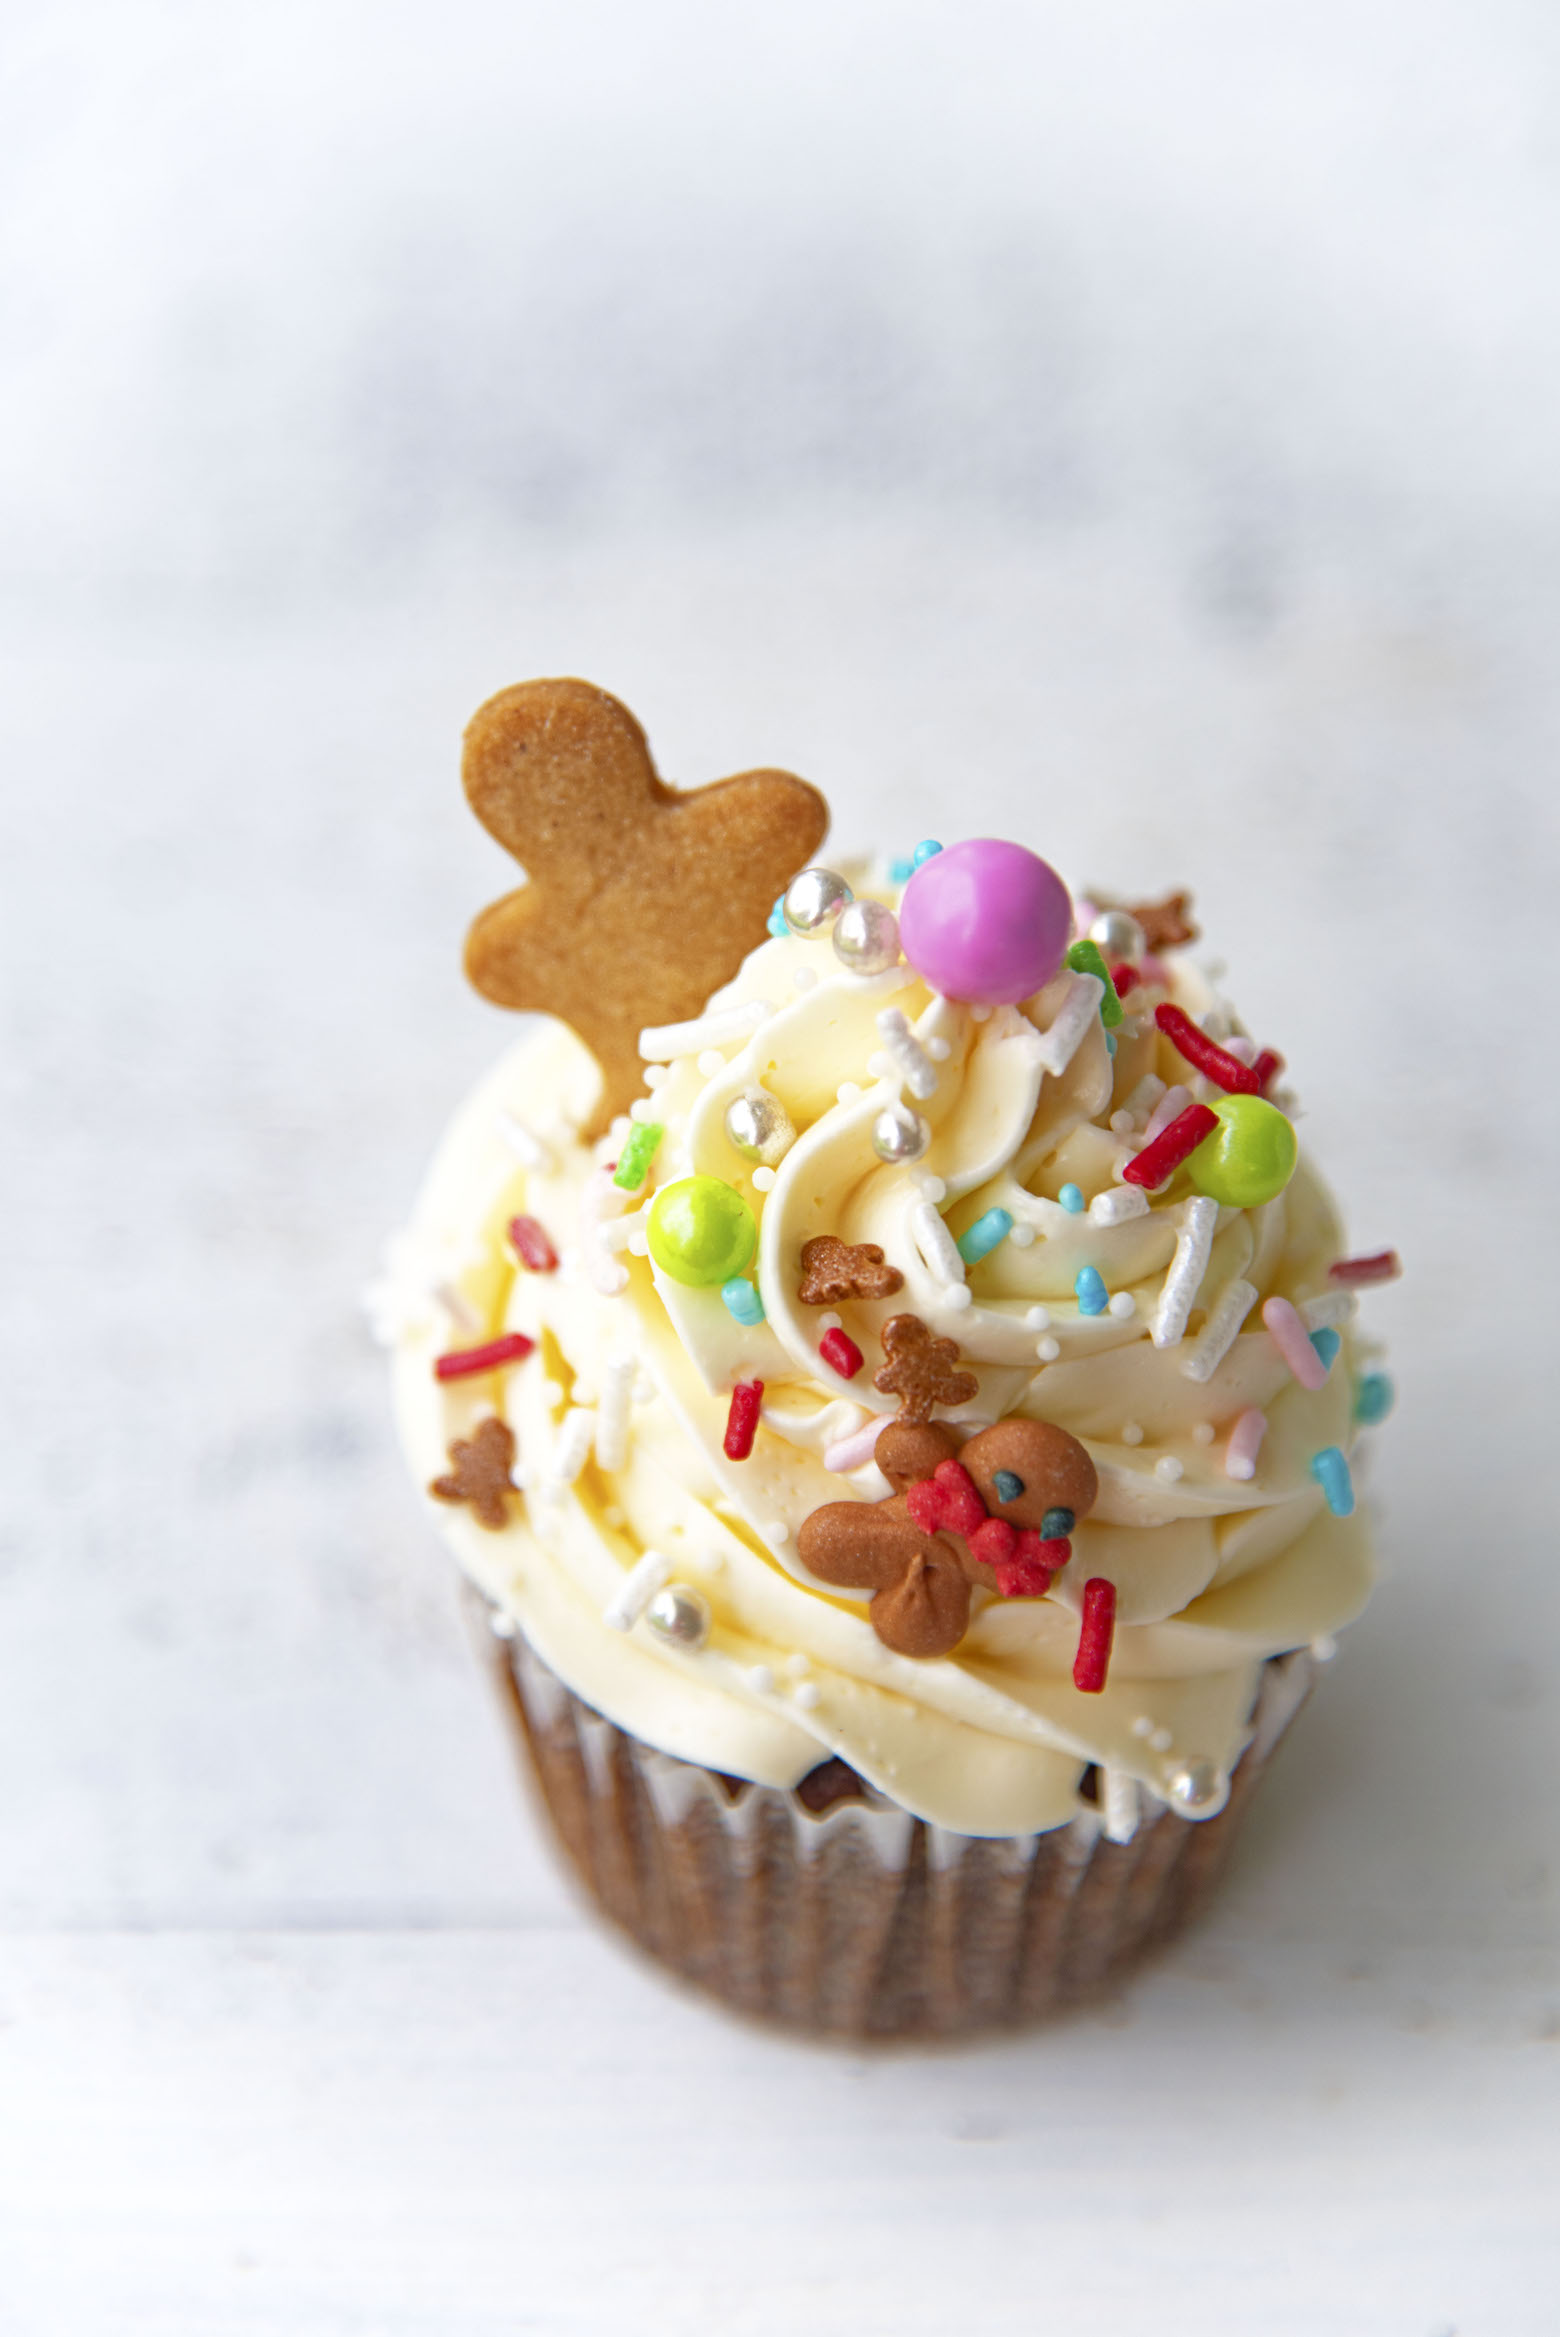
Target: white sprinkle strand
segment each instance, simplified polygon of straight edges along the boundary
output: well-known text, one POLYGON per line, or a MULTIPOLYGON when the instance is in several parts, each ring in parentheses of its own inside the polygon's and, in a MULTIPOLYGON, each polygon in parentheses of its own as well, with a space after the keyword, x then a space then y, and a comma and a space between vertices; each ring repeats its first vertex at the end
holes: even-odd
POLYGON ((1257 1407, 1248 1407, 1236 1420, 1226 1446, 1224 1466, 1226 1476, 1237 1481, 1248 1482, 1255 1476, 1257 1457, 1268 1426, 1265 1414, 1257 1407))
POLYGON ((1180 1368, 1183 1375, 1198 1383, 1207 1383, 1232 1346, 1243 1323, 1258 1297, 1256 1287, 1237 1276, 1224 1285, 1209 1312, 1205 1324, 1183 1357, 1180 1368))
POLYGON ((512 1113, 501 1110, 498 1115, 498 1125, 501 1136, 528 1170, 540 1173, 550 1172, 554 1164, 552 1152, 531 1130, 512 1113))
MULTIPOLYGON (((1166 1092, 1165 1082, 1155 1074, 1149 1073, 1141 1078, 1126 1099, 1123 1109, 1135 1121, 1151 1114, 1166 1092)), ((1115 1129, 1114 1117, 1110 1125, 1115 1129)))
POLYGON ((1345 1289, 1322 1293, 1299 1302, 1296 1308, 1307 1331, 1325 1328, 1341 1328, 1355 1316, 1358 1303, 1355 1294, 1345 1289))
POLYGON ((628 1632, 644 1613, 650 1602, 672 1577, 671 1561, 653 1550, 647 1550, 629 1573, 603 1611, 603 1619, 610 1628, 622 1632, 628 1632))
POLYGON ((1106 1839, 1119 1844, 1131 1843, 1138 1829, 1141 1809, 1138 1782, 1129 1773, 1106 1765, 1103 1771, 1103 1828, 1106 1839))
POLYGON ((767 1001, 758 1000, 679 1023, 646 1027, 640 1031, 638 1045, 641 1059, 669 1061, 685 1055, 695 1055, 705 1048, 720 1048, 734 1041, 745 1041, 773 1011, 767 1001))
POLYGON ((940 1283, 950 1288, 964 1285, 965 1263, 944 1221, 930 1201, 922 1201, 910 1211, 910 1231, 927 1268, 940 1283))
POLYGON ((559 1487, 573 1484, 579 1477, 593 1448, 597 1419, 595 1412, 584 1407, 568 1410, 561 1424, 549 1472, 550 1479, 559 1487))
POLYGON ((1100 1192, 1090 1203, 1088 1212, 1091 1222, 1104 1226, 1113 1226, 1150 1213, 1150 1203, 1147 1195, 1136 1185, 1123 1185, 1116 1188, 1100 1192))
POLYGON ((631 1353, 614 1357, 606 1365, 596 1424, 595 1447, 598 1464, 604 1471, 620 1470, 626 1461, 634 1381, 637 1369, 637 1359, 631 1353))
POLYGON ((1164 1092, 1147 1123, 1144 1132, 1144 1145, 1150 1143, 1187 1108, 1192 1100, 1188 1089, 1183 1085, 1177 1084, 1164 1092))
POLYGON ((1097 1016, 1104 986, 1097 976, 1075 972, 1065 997, 1049 1029, 1039 1035, 1038 1055, 1044 1071, 1053 1078, 1065 1072, 1083 1039, 1097 1016))
POLYGON ((1218 1202, 1206 1196, 1196 1196, 1184 1204, 1176 1250, 1163 1285, 1159 1307, 1150 1332, 1154 1346, 1162 1349, 1180 1343, 1207 1266, 1218 1217, 1218 1202))
POLYGON ((935 1065, 914 1035, 902 1010, 898 1008, 886 1008, 876 1018, 878 1032, 911 1094, 923 1101, 936 1091, 938 1075, 935 1065))

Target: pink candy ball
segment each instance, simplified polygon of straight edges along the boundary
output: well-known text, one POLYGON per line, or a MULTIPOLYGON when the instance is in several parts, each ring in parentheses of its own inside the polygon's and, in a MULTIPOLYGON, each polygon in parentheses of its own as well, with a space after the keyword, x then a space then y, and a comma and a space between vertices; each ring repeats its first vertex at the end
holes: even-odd
POLYGON ((928 985, 940 994, 966 1003, 1015 1004, 1039 990, 1060 968, 1072 935, 1072 906, 1066 887, 1048 863, 1017 843, 981 838, 951 845, 924 862, 909 879, 897 912, 904 957, 928 985))

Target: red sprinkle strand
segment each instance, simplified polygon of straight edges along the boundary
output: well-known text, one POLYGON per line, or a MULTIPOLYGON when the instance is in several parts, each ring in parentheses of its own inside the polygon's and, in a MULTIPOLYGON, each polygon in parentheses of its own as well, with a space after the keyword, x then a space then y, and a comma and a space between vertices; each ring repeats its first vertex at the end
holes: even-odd
POLYGON ((1386 1282, 1398 1278, 1403 1270, 1395 1250, 1388 1249, 1378 1253, 1336 1261, 1328 1269, 1330 1278, 1346 1285, 1357 1286, 1386 1282))
POLYGON ((1271 1048, 1265 1048, 1254 1059, 1251 1068, 1259 1083, 1258 1092, 1265 1096, 1273 1080, 1285 1067, 1284 1058, 1271 1048))
POLYGON ((1182 1112, 1164 1128, 1158 1136, 1125 1164, 1121 1172, 1125 1181, 1148 1190, 1157 1189, 1219 1125, 1218 1116, 1209 1106, 1195 1103, 1182 1112))
POLYGON ((1219 1046, 1194 1024, 1184 1010, 1172 1004, 1163 1003, 1155 1009, 1155 1023, 1188 1062, 1226 1092, 1258 1094, 1262 1084, 1254 1065, 1248 1066, 1219 1046))
POLYGON ((842 1379, 851 1380, 862 1368, 864 1359, 862 1351, 843 1329, 836 1327, 829 1330, 819 1342, 819 1355, 842 1379))
POLYGON ((1081 1632, 1073 1670, 1074 1687, 1084 1693, 1100 1693, 1106 1684, 1113 1640, 1117 1597, 1115 1586, 1108 1578, 1097 1577, 1088 1579, 1084 1592, 1081 1632))
POLYGON ((534 1351, 535 1341, 524 1334, 510 1333, 473 1349, 449 1352, 437 1358, 434 1365, 435 1377, 442 1382, 453 1381, 483 1373, 523 1359, 534 1351))
POLYGON ((534 1217, 519 1215, 510 1220, 508 1228, 509 1239, 522 1263, 534 1272, 547 1273, 557 1270, 559 1260, 551 1240, 542 1224, 534 1217))
POLYGON ((1127 963, 1109 966, 1112 983, 1118 998, 1123 999, 1138 985, 1142 978, 1137 968, 1127 963))
POLYGON ((759 1422, 764 1389, 762 1379, 746 1383, 738 1383, 733 1387, 723 1445, 725 1456, 734 1461, 746 1460, 751 1454, 759 1422))

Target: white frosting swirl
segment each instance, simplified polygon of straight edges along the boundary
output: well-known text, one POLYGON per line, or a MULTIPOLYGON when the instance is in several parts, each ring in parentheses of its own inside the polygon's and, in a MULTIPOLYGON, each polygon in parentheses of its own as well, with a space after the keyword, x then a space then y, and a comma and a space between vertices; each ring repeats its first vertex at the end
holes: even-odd
MULTIPOLYGON (((457 1292, 489 1332, 524 1330, 537 1352, 500 1375, 437 1383, 433 1358, 472 1336, 411 1307, 395 1349, 398 1415, 412 1467, 424 1484, 445 1468, 448 1444, 498 1401, 518 1436, 525 1493, 503 1531, 485 1531, 466 1509, 432 1506, 461 1563, 576 1693, 654 1746, 716 1769, 787 1787, 832 1752, 916 1815, 966 1833, 1007 1836, 1067 1822, 1089 1762, 1167 1797, 1188 1762, 1234 1766, 1264 1659, 1334 1631, 1364 1604, 1370 1569, 1361 1520, 1331 1517, 1309 1467, 1317 1450, 1352 1444, 1352 1334, 1322 1389, 1301 1389, 1261 1324, 1260 1300, 1319 1296, 1342 1242, 1331 1202, 1304 1160, 1283 1196, 1254 1211, 1221 1208, 1185 1339, 1157 1347, 1150 1334, 1184 1217, 1179 1199, 1104 1223, 1086 1205, 1121 1188, 1116 1169, 1140 1136, 1110 1118, 1186 1070, 1153 1027, 1154 987, 1134 994, 1112 1061, 1099 1017, 1068 973, 1021 1009, 971 1010, 932 995, 908 968, 865 978, 841 971, 826 944, 783 938, 761 945, 710 1010, 747 1007, 672 1061, 639 1114, 665 1126, 653 1182, 706 1173, 741 1189, 761 1228, 755 1272, 768 1319, 745 1328, 713 1290, 673 1283, 643 1256, 642 1195, 625 1201, 578 1135, 599 1090, 595 1061, 562 1025, 537 1022, 458 1113, 416 1208, 417 1255, 477 1254, 457 1292), (895 1406, 871 1384, 882 1320, 908 1310, 957 1343, 980 1385, 954 1426, 1026 1412, 1069 1428, 1091 1451, 1101 1492, 1047 1598, 1004 1601, 978 1592, 969 1632, 952 1657, 918 1662, 882 1645, 857 1595, 813 1581, 795 1555, 799 1525, 820 1504, 889 1491, 870 1459, 842 1472, 824 1457, 895 1406), (801 1244, 818 1233, 879 1245, 905 1278, 896 1297, 837 1310, 868 1362, 847 1386, 818 1357, 827 1318, 797 1298, 801 1244), (912 1167, 884 1165, 871 1148, 872 1122, 903 1090, 876 1021, 892 1005, 936 1063, 929 1152, 912 1167), (603 1619, 647 1550, 709 1600, 714 1628, 694 1654, 603 1619), (1083 1583, 1103 1574, 1117 1586, 1118 1622, 1107 1688, 1086 1697, 1071 1684, 1083 1583), (728 1142, 726 1105, 761 1083, 799 1132, 770 1180, 728 1142), (1244 1326, 1205 1378, 1187 1372, 1207 1317, 1237 1280, 1257 1294, 1244 1326), (750 1458, 733 1463, 722 1450, 731 1387, 764 1381, 763 1420, 750 1458), (1015 1230, 968 1270, 951 1270, 934 1218, 954 1237, 996 1206, 1015 1230), (504 1228, 521 1211, 542 1221, 563 1255, 557 1274, 517 1271, 504 1228), (1252 1480, 1226 1475, 1223 1452, 1234 1420, 1259 1406, 1269 1422, 1252 1480), (1073 1292, 1082 1266, 1098 1268, 1118 1310, 1084 1315, 1073 1292), (577 1470, 584 1413, 594 1415, 596 1454, 577 1470), (619 1417, 631 1362, 636 1386, 627 1434, 619 1417)), ((1178 965, 1173 995, 1197 1016, 1213 999, 1178 965)))

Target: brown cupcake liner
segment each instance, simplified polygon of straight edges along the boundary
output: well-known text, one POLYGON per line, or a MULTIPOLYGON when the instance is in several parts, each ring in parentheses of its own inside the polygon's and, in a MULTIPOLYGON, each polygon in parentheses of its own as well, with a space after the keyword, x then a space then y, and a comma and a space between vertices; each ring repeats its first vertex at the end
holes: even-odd
POLYGON ((1190 1821, 1139 1788, 1135 1808, 1106 1817, 1086 1806, 1068 1826, 1007 1840, 965 1836, 920 1821, 865 1786, 841 1762, 825 1763, 792 1792, 749 1784, 665 1755, 623 1732, 568 1690, 531 1649, 511 1619, 472 1593, 494 1677, 519 1730, 529 1773, 575 1875, 602 1912, 642 1950, 740 2012, 809 2033, 860 2038, 935 2037, 1033 2024, 1104 1996, 1196 1914, 1219 1880, 1258 1779, 1312 1683, 1314 1663, 1305 1649, 1266 1664, 1225 1808, 1208 1820, 1190 1821))

